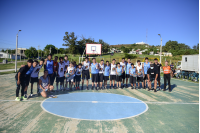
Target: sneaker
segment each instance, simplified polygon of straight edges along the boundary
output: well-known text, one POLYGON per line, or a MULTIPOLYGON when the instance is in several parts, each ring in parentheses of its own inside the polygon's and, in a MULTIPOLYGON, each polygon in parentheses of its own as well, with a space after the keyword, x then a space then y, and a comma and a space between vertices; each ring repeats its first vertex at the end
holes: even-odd
POLYGON ((146 89, 144 85, 143 89, 146 89))
POLYGON ((83 86, 82 85, 81 90, 83 90, 83 86))
POLYGON ((125 88, 128 88, 128 86, 127 84, 125 88))
POLYGON ((78 89, 79 90, 80 90, 79 86, 78 89))
POLYGON ((154 92, 157 92, 156 88, 155 90, 154 88, 154 92))
POLYGON ((18 97, 16 97, 15 101, 20 101, 20 98, 18 97))
POLYGON ((111 85, 110 88, 111 89, 112 89, 111 85))
POLYGON ((161 90, 161 87, 159 87, 159 90, 161 90))
POLYGON ((133 89, 133 87, 130 88, 133 89))
POLYGON ((136 89, 135 85, 134 87, 133 85, 133 89, 136 89))
POLYGON ((95 89, 96 90, 98 90, 96 86, 95 89))
POLYGON ((166 91, 166 89, 163 89, 163 91, 166 91))
POLYGON ((77 90, 78 88, 79 87, 74 88, 77 90))
POLYGON ((87 90, 90 90, 88 89, 90 88, 86 87, 87 90))
POLYGON ((171 90, 168 91, 171 92, 171 90))
POLYGON ((93 88, 92 86, 91 90, 95 89, 93 88))
POLYGON ((22 95, 21 100, 27 100, 27 96, 25 96, 27 95, 23 96, 22 95))
POLYGON ((54 95, 50 95, 49 98, 56 98, 58 97, 54 95))

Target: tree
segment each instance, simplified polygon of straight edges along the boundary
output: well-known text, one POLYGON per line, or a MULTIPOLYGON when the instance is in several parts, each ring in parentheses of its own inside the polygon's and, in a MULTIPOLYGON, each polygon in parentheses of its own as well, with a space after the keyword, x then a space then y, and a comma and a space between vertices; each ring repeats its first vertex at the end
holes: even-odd
POLYGON ((197 48, 196 44, 195 46, 194 44, 193 49, 196 50, 197 48))
POLYGON ((70 34, 67 32, 65 32, 65 36, 63 37, 63 41, 66 43, 62 45, 65 46, 67 46, 69 49, 70 53, 74 55, 75 53, 76 55, 77 48, 76 44, 77 36, 76 37, 74 32, 71 32, 70 34))
POLYGON ((57 54, 57 51, 55 46, 51 44, 47 44, 44 49, 45 53, 45 55, 51 54, 49 53, 51 52, 52 56, 53 54, 57 54), (51 50, 51 51, 50 51, 50 50, 51 50))
POLYGON ((98 43, 101 44, 102 44, 102 49, 103 53, 108 53, 109 49, 110 48, 108 43, 105 42, 101 39, 100 38, 98 43))
POLYGON ((65 54, 65 49, 63 48, 59 48, 60 54, 65 54))
POLYGON ((130 49, 128 48, 126 48, 122 51, 125 53, 129 53, 130 51, 130 49))
POLYGON ((27 49, 25 52, 26 57, 30 58, 34 56, 33 55, 31 50, 27 49))

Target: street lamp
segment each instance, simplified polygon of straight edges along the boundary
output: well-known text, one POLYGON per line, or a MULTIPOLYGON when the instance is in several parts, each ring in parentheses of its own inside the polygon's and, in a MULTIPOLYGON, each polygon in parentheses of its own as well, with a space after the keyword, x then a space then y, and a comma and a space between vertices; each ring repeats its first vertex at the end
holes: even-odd
POLYGON ((22 30, 19 30, 16 36, 16 45, 15 58, 15 72, 17 72, 17 53, 18 41, 18 33, 22 30))
POLYGON ((160 53, 160 63, 161 65, 161 61, 162 49, 162 41, 161 34, 157 34, 160 36, 161 40, 160 53))

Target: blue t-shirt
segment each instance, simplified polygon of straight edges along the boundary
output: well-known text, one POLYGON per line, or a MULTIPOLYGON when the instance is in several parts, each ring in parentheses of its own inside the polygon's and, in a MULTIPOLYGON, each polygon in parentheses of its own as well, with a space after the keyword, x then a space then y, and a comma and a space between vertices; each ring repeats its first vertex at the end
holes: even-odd
POLYGON ((33 73, 34 67, 32 65, 31 67, 26 73, 26 75, 31 75, 32 71, 33 73))
POLYGON ((48 70, 48 74, 52 74, 53 72, 53 60, 49 61, 50 60, 47 60, 46 69, 48 70))
POLYGON ((110 70, 110 66, 105 66, 104 76, 109 76, 110 70))
POLYGON ((94 74, 98 74, 99 73, 99 69, 96 68, 96 65, 98 65, 98 63, 93 64, 92 62, 91 67, 91 73, 94 74))
POLYGON ((131 76, 136 77, 137 77, 136 70, 135 66, 133 69, 131 66, 130 71, 131 76), (133 75, 132 76, 132 74, 133 74, 133 75))
POLYGON ((145 62, 144 65, 144 74, 147 74, 147 72, 150 67, 150 63, 148 61, 147 65, 145 62))
POLYGON ((122 67, 119 68, 118 66, 117 69, 118 76, 121 76, 122 72, 122 67))
POLYGON ((131 62, 130 64, 128 63, 127 62, 126 69, 126 74, 129 74, 129 70, 131 67, 131 62))

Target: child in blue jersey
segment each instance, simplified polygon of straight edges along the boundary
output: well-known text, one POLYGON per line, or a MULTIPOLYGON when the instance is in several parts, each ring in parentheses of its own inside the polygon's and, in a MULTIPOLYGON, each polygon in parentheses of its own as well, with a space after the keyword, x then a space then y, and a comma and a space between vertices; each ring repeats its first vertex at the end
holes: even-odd
POLYGON ((93 91, 94 82, 95 84, 95 88, 97 91, 97 84, 98 80, 99 76, 98 78, 99 74, 99 64, 97 63, 95 58, 92 59, 93 63, 91 63, 91 67, 92 81, 92 88, 91 88, 93 91))
MULTIPOLYGON (((78 89, 75 87, 76 83, 76 72, 74 75, 74 80, 73 78, 74 83, 73 81, 74 86, 74 90, 75 88, 78 89)), ((78 66, 77 65, 75 60, 73 63, 73 65, 75 70, 75 72, 78 66)))
POLYGON ((76 89, 80 90, 79 86, 80 84, 81 79, 81 75, 83 68, 82 70, 82 65, 83 64, 79 63, 75 73, 76 73, 76 89))
POLYGON ((133 87, 130 89, 136 89, 136 83, 137 71, 136 66, 135 68, 133 63, 132 62, 131 67, 129 70, 130 78, 131 87, 133 87), (134 83, 134 87, 133 85, 134 83))
POLYGON ((145 85, 147 89, 149 83, 147 75, 147 72, 150 67, 150 63, 148 61, 148 56, 147 58, 146 56, 145 61, 143 65, 144 71, 143 75, 144 79, 143 77, 144 85, 143 89, 144 88, 145 90, 145 85), (147 85, 146 83, 147 80, 147 85))
POLYGON ((104 86, 106 90, 107 88, 107 80, 109 80, 110 68, 109 61, 106 61, 106 65, 104 67, 105 71, 104 72, 104 86))
POLYGON ((47 59, 45 59, 44 66, 45 64, 45 69, 49 70, 48 71, 48 75, 50 79, 50 85, 53 85, 54 80, 54 76, 53 65, 52 55, 50 53, 47 57, 47 59))
POLYGON ((131 60, 132 59, 128 58, 128 61, 126 65, 126 88, 128 88, 128 80, 130 77, 129 70, 131 67, 131 60))
POLYGON ((117 63, 116 75, 116 79, 117 83, 116 86, 117 88, 121 88, 122 90, 121 86, 122 76, 123 71, 124 71, 122 67, 121 68, 120 63, 117 63))
POLYGON ((32 65, 31 68, 27 71, 25 81, 25 86, 26 84, 24 91, 24 100, 27 100, 27 91, 30 79, 32 73, 35 68, 38 64, 38 61, 36 60, 34 60, 32 65))

